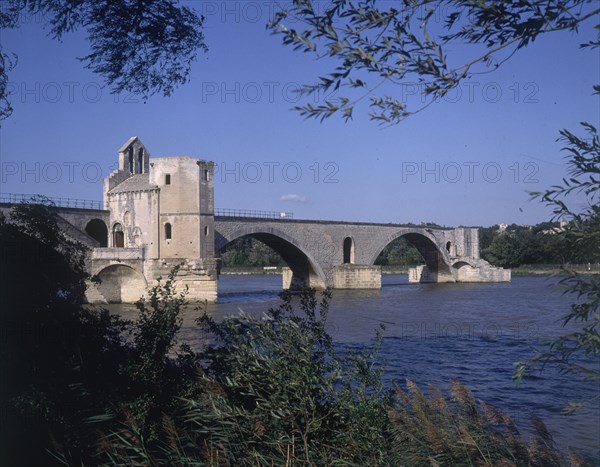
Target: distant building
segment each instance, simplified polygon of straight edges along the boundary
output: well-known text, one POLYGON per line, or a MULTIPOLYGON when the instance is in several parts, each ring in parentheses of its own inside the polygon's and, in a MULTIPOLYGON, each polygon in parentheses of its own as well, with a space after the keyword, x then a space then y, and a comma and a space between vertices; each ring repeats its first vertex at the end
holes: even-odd
POLYGON ((541 234, 546 234, 551 235, 558 234, 566 230, 566 229, 569 224, 568 222, 561 218, 560 222, 558 227, 554 227, 550 229, 543 230, 541 234))

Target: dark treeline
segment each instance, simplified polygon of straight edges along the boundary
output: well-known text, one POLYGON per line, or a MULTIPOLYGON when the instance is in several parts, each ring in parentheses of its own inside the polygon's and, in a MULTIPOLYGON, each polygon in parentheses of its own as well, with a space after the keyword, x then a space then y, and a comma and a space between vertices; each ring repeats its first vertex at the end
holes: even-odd
POLYGON ((227 245, 225 251, 221 252, 222 267, 238 267, 242 266, 246 267, 259 266, 285 266, 286 264, 279 254, 267 245, 251 237, 247 236, 236 239, 227 245))
POLYGON ((545 222, 532 226, 521 226, 514 224, 509 225, 502 229, 498 226, 489 227, 480 229, 480 246, 482 258, 496 266, 508 268, 512 268, 528 264, 572 264, 594 262, 594 258, 583 253, 581 249, 573 248, 573 239, 571 233, 557 222, 545 222))

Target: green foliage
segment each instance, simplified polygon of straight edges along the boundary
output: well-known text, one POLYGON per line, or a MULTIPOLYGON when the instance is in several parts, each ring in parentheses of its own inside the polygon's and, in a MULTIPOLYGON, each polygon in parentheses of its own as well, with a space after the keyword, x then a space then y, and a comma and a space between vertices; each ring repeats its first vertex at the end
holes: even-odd
POLYGON ((143 297, 136 303, 139 313, 139 318, 134 332, 133 345, 139 356, 139 367, 134 375, 137 380, 144 381, 151 385, 156 385, 161 379, 169 353, 175 343, 176 336, 181 326, 182 320, 180 314, 182 306, 186 303, 185 298, 187 290, 177 293, 175 286, 175 280, 179 267, 175 267, 170 273, 166 282, 162 285, 161 282, 150 290, 148 301, 143 297))
POLYGON ((508 230, 504 232, 500 232, 494 236, 490 246, 483 251, 482 256, 493 265, 508 268, 517 267, 522 264, 531 264, 547 262, 553 262, 548 258, 543 256, 542 251, 545 237, 542 235, 537 235, 532 229, 526 228, 521 228, 514 230, 508 230))
MULTIPOLYGON (((84 0, 65 2, 57 0, 8 0, 0 12, 0 29, 18 28, 20 15, 30 14, 43 19, 51 27, 49 35, 59 40, 66 34, 81 28, 86 30, 91 50, 89 54, 81 59, 86 67, 103 77, 114 93, 125 91, 147 98, 157 92, 169 97, 177 86, 186 83, 198 50, 207 50, 202 31, 204 18, 187 6, 178 6, 175 0, 134 1, 84 0)), ((0 49, 0 118, 7 118, 13 112, 6 95, 7 73, 16 65, 16 61, 0 49)))
POLYGON ((225 250, 221 255, 222 263, 223 267, 248 266, 283 266, 286 264, 277 252, 265 244, 251 237, 246 236, 235 240, 227 245, 225 250))
MULTIPOLYGON (((13 54, 12 56, 3 52, 0 45, 0 121, 11 115, 13 110, 12 106, 8 98, 8 86, 9 82, 8 77, 8 73, 13 69, 16 64, 16 56, 13 54)), ((2 19, 0 19, 0 24, 1 24, 2 19)), ((2 14, 0 11, 0 18, 2 14)))
POLYGON ((0 426, 0 448, 3 465, 48 465, 46 450, 64 446, 70 461, 76 463, 90 451, 93 435, 82 428, 87 417, 114 394, 115 372, 125 357, 121 335, 127 323, 102 311, 81 308, 87 274, 84 269, 85 248, 64 236, 58 228, 53 207, 41 205, 34 201, 13 208, 8 218, 0 215, 0 244, 2 248, 2 261, 0 265, 0 282, 2 301, 0 315, 3 337, 0 343, 0 371, 3 383, 0 387, 0 406, 3 422, 0 426))
MULTIPOLYGON (((181 312, 186 300, 187 289, 179 292, 174 285, 179 268, 175 266, 164 283, 160 280, 148 293, 148 298, 141 298, 136 304, 140 317, 130 328, 131 342, 123 345, 128 357, 118 370, 126 382, 115 399, 94 417, 88 420, 91 427, 106 433, 99 438, 99 446, 94 453, 94 462, 109 462, 118 464, 126 459, 148 456, 149 451, 159 449, 164 433, 165 414, 176 412, 181 405, 180 397, 186 394, 195 376, 195 356, 187 344, 181 344, 179 352, 173 355, 177 335, 182 323, 181 312)), ((144 465, 150 464, 146 458, 144 465)))
MULTIPOLYGON (((566 145, 569 178, 564 178, 561 185, 554 186, 542 193, 532 193, 533 197, 538 198, 547 205, 553 208, 555 218, 568 218, 570 222, 562 234, 564 241, 573 254, 585 261, 597 261, 600 256, 600 143, 597 128, 585 122, 581 124, 590 136, 586 139, 579 137, 566 130, 561 131, 561 139, 566 145), (579 211, 574 211, 567 203, 566 198, 574 195, 584 195, 586 203, 585 207, 579 211)), ((527 372, 551 362, 558 364, 563 372, 572 374, 596 384, 600 383, 600 370, 596 364, 600 355, 600 276, 579 276, 573 271, 570 276, 561 280, 565 289, 564 293, 574 296, 575 300, 563 321, 564 326, 573 321, 582 327, 576 331, 570 332, 547 342, 546 350, 525 361, 518 362, 514 377, 519 383, 527 372)), ((580 407, 581 402, 572 402, 565 411, 569 412, 580 407)))
POLYGON ((514 268, 524 265, 537 264, 555 264, 568 269, 569 264, 580 264, 597 263, 599 259, 591 243, 600 228, 598 224, 598 217, 595 216, 580 223, 578 227, 557 222, 545 222, 532 226, 518 226, 514 224, 510 226, 505 230, 500 230, 497 226, 484 228, 480 228, 480 243, 482 258, 496 266, 514 268), (584 227, 587 233, 581 232, 584 227))
MULTIPOLYGON (((322 105, 307 104, 294 108, 306 117, 323 120, 337 113, 347 121, 352 118, 354 107, 366 98, 370 97, 371 119, 383 124, 396 124, 408 116, 424 109, 475 74, 497 69, 516 52, 542 35, 560 30, 577 31, 580 26, 597 16, 599 10, 593 0, 572 0, 540 3, 523 0, 492 2, 464 0, 438 0, 385 2, 333 0, 326 5, 308 0, 295 0, 292 5, 278 11, 268 26, 273 33, 281 36, 284 44, 328 62, 335 63, 333 70, 313 84, 304 86, 300 94, 308 95, 322 92, 329 96, 322 105), (406 100, 394 94, 394 87, 417 87, 429 99, 417 109, 409 109, 406 100), (448 51, 458 43, 477 44, 466 52, 473 55, 458 65, 447 58, 448 51)), ((598 45, 596 40, 581 47, 598 45)))
POLYGON ((329 296, 325 295, 317 312, 314 293, 304 293, 299 302, 304 313, 297 315, 293 313, 291 294, 285 292, 281 306, 270 310, 262 319, 245 314, 230 317, 217 324, 204 315, 200 323, 216 336, 218 344, 206 352, 205 357, 209 362, 206 372, 216 381, 225 393, 217 399, 224 414, 221 423, 212 425, 220 438, 231 437, 217 448, 235 464, 249 458, 269 463, 281 461, 282 453, 290 449, 298 458, 317 463, 318 446, 325 439, 324 434, 327 429, 328 415, 333 409, 334 385, 341 375, 334 357, 331 339, 324 329, 329 296), (277 444, 264 443, 265 435, 267 439, 278 440, 277 444), (228 423, 234 423, 235 429, 230 431, 228 423))
POLYGON ((389 265, 412 266, 421 264, 425 264, 424 259, 417 249, 404 238, 400 237, 387 245, 376 259, 375 264, 385 266, 389 265))

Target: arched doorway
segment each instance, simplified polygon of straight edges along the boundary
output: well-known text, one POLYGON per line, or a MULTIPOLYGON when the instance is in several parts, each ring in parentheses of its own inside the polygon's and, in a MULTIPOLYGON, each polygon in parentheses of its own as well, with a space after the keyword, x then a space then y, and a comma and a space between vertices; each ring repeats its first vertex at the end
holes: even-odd
POLYGON ((122 225, 119 223, 115 223, 113 227, 113 247, 118 248, 124 248, 125 241, 124 237, 124 233, 122 225))
POLYGON ((85 228, 85 232, 99 243, 101 247, 108 247, 108 229, 104 221, 100 219, 93 219, 88 222, 85 228))

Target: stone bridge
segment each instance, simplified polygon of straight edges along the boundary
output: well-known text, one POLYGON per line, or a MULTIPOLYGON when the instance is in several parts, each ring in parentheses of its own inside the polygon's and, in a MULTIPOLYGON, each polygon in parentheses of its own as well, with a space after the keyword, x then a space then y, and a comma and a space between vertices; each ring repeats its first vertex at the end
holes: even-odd
POLYGON ((247 235, 266 244, 279 253, 290 269, 290 274, 284 278, 284 288, 302 286, 344 288, 378 288, 382 285, 380 268, 374 264, 378 256, 387 245, 401 236, 416 247, 426 262, 426 266, 412 269, 409 278, 411 282, 493 282, 510 280, 510 271, 492 267, 479 257, 479 245, 478 228, 438 228, 409 225, 306 220, 234 218, 216 216, 215 221, 215 251, 220 252, 228 243, 247 235))
MULTIPOLYGON (((283 288, 298 288, 306 286, 318 288, 355 288, 372 289, 381 287, 381 268, 374 265, 378 256, 388 244, 401 236, 416 247, 425 260, 426 265, 410 269, 409 282, 498 282, 510 280, 510 271, 493 267, 479 257, 478 228, 446 228, 411 225, 312 220, 274 219, 214 216, 214 242, 213 257, 218 258, 228 244, 241 237, 251 237, 264 243, 277 252, 287 264, 283 277, 283 288)), ((191 261, 188 257, 165 261, 145 257, 145 247, 108 248, 109 238, 108 230, 110 214, 107 210, 55 207, 58 224, 68 236, 83 243, 90 249, 89 272, 101 279, 100 285, 90 290, 90 301, 133 302, 154 282, 159 273, 156 268, 163 267, 162 276, 178 261, 191 261)), ((201 281, 212 281, 216 299, 217 275, 205 274, 201 281)), ((12 204, 2 203, 0 209, 7 214, 12 204)))
POLYGON ((283 274, 283 287, 293 289, 309 286, 316 288, 381 288, 381 267, 373 265, 387 244, 402 236, 420 252, 426 264, 409 270, 409 282, 497 282, 510 280, 510 271, 493 267, 480 258, 478 228, 445 228, 430 226, 291 219, 290 213, 272 213, 261 211, 215 210, 214 176, 215 162, 187 156, 152 157, 138 136, 132 136, 118 149, 117 168, 103 180, 102 202, 7 193, 0 193, 0 209, 7 211, 18 201, 48 204, 55 210, 59 227, 69 236, 89 248, 88 271, 101 279, 99 284, 89 282, 87 295, 90 302, 133 302, 177 266, 176 288, 187 288, 190 301, 217 301, 220 256, 229 243, 243 237, 251 237, 264 243, 276 251, 288 265, 283 274))

